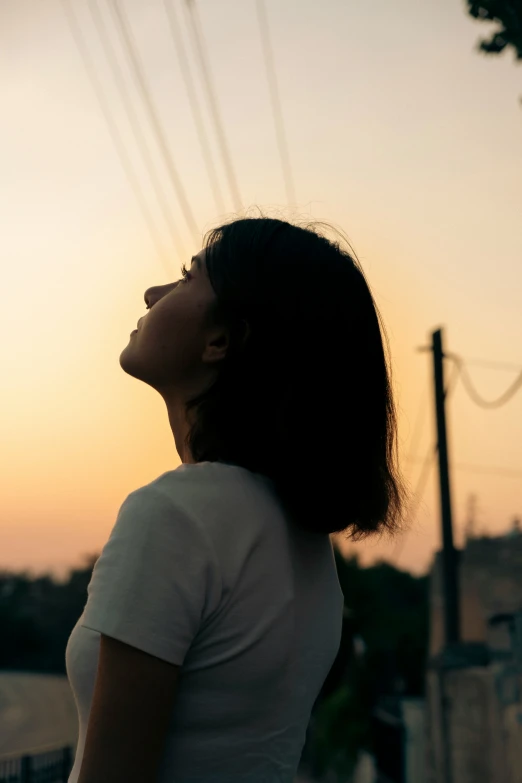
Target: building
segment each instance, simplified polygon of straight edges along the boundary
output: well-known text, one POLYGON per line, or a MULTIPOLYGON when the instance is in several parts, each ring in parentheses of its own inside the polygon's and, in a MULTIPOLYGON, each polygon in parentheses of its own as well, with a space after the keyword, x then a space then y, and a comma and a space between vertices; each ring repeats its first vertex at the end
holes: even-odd
POLYGON ((431 616, 430 653, 426 683, 426 783, 522 783, 522 535, 517 521, 512 531, 504 537, 470 539, 459 554, 459 571, 461 642, 449 649, 444 646, 444 627, 441 556, 438 552, 433 566, 431 584, 431 616))
MULTIPOLYGON (((473 538, 467 541, 464 550, 458 551, 460 592, 461 638, 465 642, 479 642, 489 644, 495 651, 509 653, 509 635, 506 628, 500 625, 495 627, 489 626, 489 619, 497 614, 517 612, 522 606, 522 534, 519 521, 515 520, 513 529, 506 536, 473 538)), ((442 651, 444 639, 444 624, 442 578, 442 559, 440 551, 436 556, 432 570, 430 592, 431 617, 430 626, 430 655, 435 656, 442 651)))

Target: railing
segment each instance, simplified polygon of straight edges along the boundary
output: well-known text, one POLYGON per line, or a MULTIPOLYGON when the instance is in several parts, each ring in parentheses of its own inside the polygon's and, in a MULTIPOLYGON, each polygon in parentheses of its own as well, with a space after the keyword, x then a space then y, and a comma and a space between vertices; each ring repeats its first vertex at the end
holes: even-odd
POLYGON ((30 750, 22 754, 8 754, 0 757, 0 783, 67 783, 74 761, 75 750, 71 745, 59 748, 43 748, 30 750))

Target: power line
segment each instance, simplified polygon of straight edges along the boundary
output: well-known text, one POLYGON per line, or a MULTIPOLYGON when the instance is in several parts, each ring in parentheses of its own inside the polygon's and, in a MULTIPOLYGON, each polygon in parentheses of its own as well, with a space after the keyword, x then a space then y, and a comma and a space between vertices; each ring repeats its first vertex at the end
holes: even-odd
POLYGON ((204 85, 215 128, 232 197, 236 211, 240 212, 242 208, 242 203, 237 183, 219 110, 211 75, 211 70, 206 57, 204 38, 195 0, 185 0, 184 6, 186 10, 193 43, 197 54, 204 85))
MULTIPOLYGON (((456 354, 445 352, 445 356, 454 361, 455 372, 449 383, 445 393, 445 398, 452 392, 460 374, 466 389, 475 402, 485 408, 499 407, 510 399, 522 384, 522 372, 517 378, 514 383, 498 400, 491 402, 482 400, 471 385, 463 359, 456 354)), ((434 450, 431 446, 424 460, 418 460, 413 457, 407 457, 406 461, 422 461, 423 465, 414 494, 414 499, 411 503, 405 518, 409 523, 415 514, 424 490, 434 458, 437 453, 437 445, 434 450)), ((518 478, 522 477, 522 471, 503 468, 472 465, 461 463, 453 467, 477 473, 485 473, 518 478)), ((397 543, 392 554, 392 558, 397 561, 404 547, 409 529, 397 543)), ((499 363, 485 362, 478 360, 472 360, 468 363, 480 364, 499 367, 499 363)))
POLYGON ((256 0, 259 29, 269 87, 277 139, 285 183, 287 201, 290 207, 296 206, 295 191, 286 136, 277 80, 277 73, 275 67, 267 15, 264 0, 256 0))
MULTIPOLYGON (((463 470, 475 473, 498 475, 513 478, 522 478, 522 470, 513 469, 495 466, 475 465, 468 463, 453 463, 451 468, 463 470)), ((423 458, 410 457, 406 457, 404 461, 415 463, 419 463, 423 462, 423 458)))
POLYGON ((522 371, 514 382, 501 397, 493 401, 487 401, 480 397, 473 387, 470 379, 463 359, 456 354, 446 352, 446 356, 454 361, 459 368, 463 383, 468 394, 476 404, 481 407, 490 409, 500 407, 510 400, 522 385, 522 371))
POLYGON ((63 9, 74 40, 97 98, 121 164, 138 203, 159 257, 170 275, 171 273, 168 267, 168 256, 163 246, 159 232, 145 199, 138 179, 135 173, 117 127, 112 117, 92 61, 71 4, 70 0, 62 0, 63 9))
MULTIPOLYGON (((413 495, 414 499, 412 500, 405 516, 405 520, 408 525, 412 522, 422 499, 426 486, 429 475, 437 453, 437 447, 431 446, 426 455, 423 466, 416 485, 413 495)), ((400 558, 410 530, 408 528, 397 542, 392 553, 392 558, 395 562, 400 558)))
MULTIPOLYGON (((123 74, 116 57, 104 24, 97 0, 89 0, 89 8, 108 61, 111 68, 130 123, 154 188, 173 241, 180 255, 186 255, 185 249, 174 227, 174 219, 170 205, 157 174, 146 140, 142 131, 127 88, 123 74)), ((171 269, 169 276, 173 275, 171 269)))
POLYGON ((492 369, 513 370, 519 371, 522 370, 522 365, 518 365, 507 363, 495 362, 484 360, 471 359, 467 359, 463 357, 467 365, 472 365, 481 366, 492 369))
POLYGON ((198 102, 197 96, 180 30, 172 0, 164 0, 165 9, 169 20, 169 24, 180 67, 184 80, 197 132, 211 187, 218 212, 225 213, 225 207, 211 152, 198 102))
POLYGON ((282 111, 279 96, 278 83, 270 37, 268 21, 264 0, 256 0, 259 27, 269 87, 277 139, 283 172, 288 204, 292 207, 296 205, 295 191, 282 111))
POLYGON ((200 235, 190 206, 167 143, 163 129, 157 114, 143 73, 143 69, 131 31, 118 0, 108 0, 109 6, 112 10, 136 80, 137 85, 147 110, 161 150, 173 185, 176 191, 186 221, 196 241, 200 241, 200 235))
MULTIPOLYGON (((438 450, 438 445, 433 446, 431 445, 428 450, 426 456, 423 461, 423 466, 416 485, 412 500, 405 516, 405 522, 408 526, 413 520, 421 501, 434 460, 438 450)), ((392 553, 392 559, 396 562, 400 558, 410 530, 409 526, 408 528, 397 542, 392 553)), ((459 374, 460 368, 456 365, 454 374, 446 386, 445 393, 446 399, 453 392, 459 374)))
POLYGON ((454 466, 458 469, 466 470, 471 472, 485 474, 497 475, 509 478, 522 478, 522 470, 519 470, 501 467, 491 466, 486 466, 474 465, 466 463, 459 463, 454 466))
POLYGON ((429 390, 427 386, 422 397, 421 397, 414 428, 409 451, 410 456, 405 459, 408 461, 413 461, 413 456, 417 451, 418 444, 417 442, 420 438, 423 424, 425 420, 425 416, 424 413, 427 402, 429 390))

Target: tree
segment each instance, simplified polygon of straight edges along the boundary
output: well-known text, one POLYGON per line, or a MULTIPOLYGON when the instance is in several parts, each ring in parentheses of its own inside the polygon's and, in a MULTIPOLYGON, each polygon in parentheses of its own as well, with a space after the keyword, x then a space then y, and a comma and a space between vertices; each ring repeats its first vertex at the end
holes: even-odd
POLYGON ((87 589, 98 554, 85 555, 85 567, 78 569, 71 569, 67 583, 61 584, 48 575, 33 578, 27 572, 15 573, 0 569, 0 625, 2 640, 0 647, 0 670, 25 671, 66 675, 64 650, 72 630, 81 614, 87 599, 87 589))
POLYGON ((508 47, 512 47, 514 51, 516 60, 522 60, 522 0, 467 0, 468 11, 471 16, 482 21, 495 22, 499 27, 494 31, 489 39, 482 39, 479 44, 479 49, 488 54, 500 54, 508 47))

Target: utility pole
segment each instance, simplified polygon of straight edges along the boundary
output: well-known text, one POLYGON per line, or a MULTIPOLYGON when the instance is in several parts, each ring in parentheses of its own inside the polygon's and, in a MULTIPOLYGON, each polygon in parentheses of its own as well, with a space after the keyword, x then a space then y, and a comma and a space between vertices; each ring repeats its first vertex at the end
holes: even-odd
MULTIPOLYGON (((454 783, 451 718, 451 705, 448 699, 446 689, 446 671, 451 668, 451 648, 460 642, 460 598, 457 553, 454 546, 453 537, 445 407, 446 394, 444 380, 442 329, 432 332, 432 345, 418 348, 419 351, 431 351, 433 355, 436 424, 437 432, 437 448, 439 468, 441 520, 442 526, 442 584, 444 615, 444 647, 433 667, 437 683, 440 714, 441 763, 437 765, 437 781, 445 783, 454 783)), ((473 519, 474 506, 470 515, 473 519)))
POLYGON ((434 371, 435 400, 438 452, 442 532, 443 548, 442 552, 444 611, 445 642, 446 646, 460 642, 460 609, 458 577, 457 556, 453 540, 450 488, 445 409, 445 396, 443 362, 442 328, 432 332, 432 344, 434 371))
POLYGON ((476 522, 476 518, 475 514, 476 510, 476 494, 471 494, 468 498, 468 517, 466 525, 465 534, 465 539, 466 543, 472 539, 475 534, 476 522))
MULTIPOLYGON (((444 617, 444 651, 460 641, 460 602, 457 557, 453 537, 446 423, 445 407, 444 356, 441 328, 432 333, 432 345, 434 376, 435 406, 437 434, 437 448, 439 468, 440 502, 443 546, 442 551, 442 574, 444 617)), ((451 720, 451 707, 446 690, 446 664, 442 658, 438 672, 441 723, 440 728, 442 744, 442 779, 447 783, 454 783, 451 720)))

